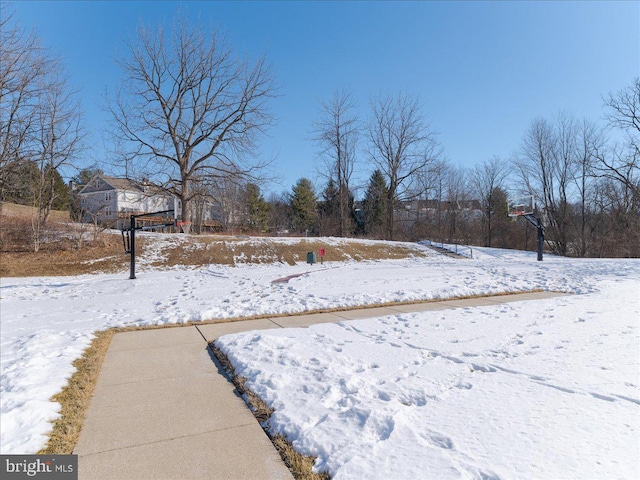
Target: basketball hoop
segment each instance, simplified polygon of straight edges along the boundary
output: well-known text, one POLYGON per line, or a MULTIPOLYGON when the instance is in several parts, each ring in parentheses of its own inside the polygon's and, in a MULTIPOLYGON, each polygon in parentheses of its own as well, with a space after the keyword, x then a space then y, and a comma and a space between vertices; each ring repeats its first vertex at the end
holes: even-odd
POLYGON ((190 230, 191 222, 182 221, 178 221, 176 224, 179 230, 186 234, 189 234, 190 230))
POLYGON ((542 219, 534 214, 535 205, 534 195, 528 195, 526 196, 514 198, 508 202, 508 216, 512 218, 524 217, 527 221, 529 223, 537 229, 538 234, 537 251, 538 261, 542 261, 543 259, 544 237, 545 231, 542 221, 542 219))
POLYGON ((535 207, 535 201, 533 195, 529 195, 521 197, 517 197, 509 201, 508 206, 508 216, 512 218, 516 218, 522 216, 533 215, 535 207))

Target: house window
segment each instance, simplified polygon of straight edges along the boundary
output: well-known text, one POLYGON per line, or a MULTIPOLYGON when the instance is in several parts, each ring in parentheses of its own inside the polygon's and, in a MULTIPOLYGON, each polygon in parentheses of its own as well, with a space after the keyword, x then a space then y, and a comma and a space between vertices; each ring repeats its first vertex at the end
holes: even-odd
POLYGON ((105 195, 105 201, 111 201, 112 199, 112 193, 110 192, 106 192, 105 195))
POLYGON ((112 215, 112 211, 111 208, 107 207, 104 209, 104 213, 105 217, 110 217, 112 215))

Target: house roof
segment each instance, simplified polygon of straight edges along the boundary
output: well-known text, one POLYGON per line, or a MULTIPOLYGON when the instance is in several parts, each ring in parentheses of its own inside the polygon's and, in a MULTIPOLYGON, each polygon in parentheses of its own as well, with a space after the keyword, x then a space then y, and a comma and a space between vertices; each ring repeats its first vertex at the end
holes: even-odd
POLYGON ((161 189, 153 185, 146 185, 131 179, 126 178, 112 177, 101 175, 96 175, 79 193, 84 194, 112 190, 118 190, 152 194, 164 194, 165 192, 161 189))
POLYGON ((143 191, 142 185, 130 179, 124 178, 111 177, 107 177, 103 176, 102 179, 107 183, 116 189, 123 190, 139 191, 143 191))

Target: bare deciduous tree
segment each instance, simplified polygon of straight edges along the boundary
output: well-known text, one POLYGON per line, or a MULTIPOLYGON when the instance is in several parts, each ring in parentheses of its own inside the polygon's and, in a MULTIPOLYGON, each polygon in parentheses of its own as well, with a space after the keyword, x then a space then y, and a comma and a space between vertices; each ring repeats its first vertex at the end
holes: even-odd
POLYGON ((15 26, 10 28, 8 19, 3 19, 0 25, 0 101, 2 112, 0 116, 0 181, 3 199, 7 189, 6 180, 16 168, 20 169, 26 161, 37 167, 38 176, 29 179, 30 201, 36 212, 32 219, 34 250, 39 250, 45 225, 53 206, 61 193, 61 182, 60 171, 65 167, 72 167, 82 146, 81 109, 74 92, 70 89, 63 72, 63 67, 59 60, 51 57, 41 47, 35 34, 25 35, 15 26))
POLYGON ((608 109, 606 116, 609 126, 623 130, 627 136, 627 146, 615 146, 609 152, 603 151, 599 152, 598 157, 599 162, 594 165, 594 172, 597 176, 614 180, 623 184, 636 198, 636 202, 640 202, 640 76, 627 87, 615 93, 610 93, 605 100, 605 105, 608 109))
POLYGON ((50 70, 52 61, 47 57, 35 33, 25 33, 13 20, 13 13, 0 17, 0 184, 0 198, 4 199, 10 186, 8 179, 20 167, 22 162, 28 160, 24 155, 24 146, 29 142, 33 123, 36 117, 42 91, 46 85, 46 76, 50 70))
POLYGON ((636 135, 640 133, 640 76, 633 80, 632 84, 622 89, 615 93, 609 93, 604 102, 609 111, 605 114, 610 125, 628 131, 633 131, 636 135))
POLYGON ((446 191, 446 204, 445 215, 449 229, 446 233, 446 238, 449 243, 464 243, 468 238, 468 218, 466 218, 464 206, 469 199, 468 196, 469 192, 467 175, 464 169, 448 165, 444 173, 445 177, 444 179, 446 191))
POLYGON ((359 125, 355 110, 356 106, 350 93, 346 90, 337 90, 329 102, 322 102, 321 107, 320 119, 314 125, 314 137, 322 149, 322 155, 325 159, 329 178, 334 180, 338 190, 339 218, 339 237, 349 233, 352 216, 349 210, 350 182, 354 170, 356 147, 359 137, 359 125))
POLYGON ((523 158, 519 164, 520 176, 528 191, 542 201, 548 234, 549 244, 554 252, 561 255, 566 255, 569 242, 570 208, 568 196, 576 165, 575 157, 577 133, 575 118, 567 114, 560 114, 553 123, 541 118, 534 120, 526 134, 523 143, 523 158))
POLYGON ((368 127, 369 145, 368 152, 372 161, 383 174, 388 185, 387 220, 386 238, 392 241, 394 232, 394 211, 399 200, 403 200, 412 189, 411 182, 415 180, 418 173, 422 171, 439 156, 436 135, 424 118, 417 98, 401 94, 394 97, 388 96, 379 98, 372 101, 373 114, 368 127))
MULTIPOLYGON (((40 232, 47 220, 57 197, 55 181, 57 177, 54 173, 73 164, 82 148, 82 142, 84 134, 81 122, 81 114, 80 105, 73 92, 69 89, 66 79, 58 72, 50 76, 48 88, 42 92, 34 125, 33 150, 30 155, 32 159, 38 163, 40 175, 36 186, 35 203, 38 209, 38 217, 34 225, 34 238, 38 241, 40 232)), ((35 244, 36 252, 39 246, 35 244)))
POLYGON ((241 224, 242 210, 242 186, 230 176, 221 176, 216 178, 208 179, 204 182, 200 182, 196 190, 199 194, 194 197, 196 204, 196 210, 199 214, 203 209, 206 203, 209 202, 215 206, 215 210, 219 218, 220 225, 224 231, 232 231, 238 228, 241 224))
POLYGON ((236 57, 222 36, 214 31, 208 32, 199 24, 193 24, 178 15, 169 33, 161 26, 156 30, 140 27, 135 41, 130 43, 130 55, 118 61, 124 75, 124 81, 109 105, 114 121, 114 134, 122 146, 129 176, 146 176, 181 198, 183 220, 189 221, 191 217, 190 204, 194 196, 194 186, 201 182, 227 176, 252 178, 265 163, 254 160, 258 138, 273 121, 266 104, 274 94, 273 76, 263 57, 252 63, 236 57))
POLYGON ((291 226, 292 213, 290 212, 289 195, 287 192, 276 193, 272 192, 268 201, 269 211, 268 218, 270 229, 275 235, 285 234, 288 233, 291 226))
POLYGON ((592 173, 597 157, 597 152, 602 150, 605 140, 602 130, 589 120, 584 119, 578 125, 576 148, 576 165, 574 179, 577 191, 577 210, 574 221, 577 234, 574 250, 578 257, 586 257, 588 250, 588 240, 589 214, 592 206, 588 204, 592 195, 591 191, 594 180, 592 173))
MULTIPOLYGON (((506 178, 509 172, 507 165, 501 158, 495 156, 475 167, 470 177, 470 182, 477 199, 481 202, 482 210, 482 221, 485 246, 492 247, 492 221, 495 215, 505 215, 496 203, 496 198, 493 198, 500 189, 504 189, 506 178)), ((506 205, 502 207, 505 209, 506 205)))

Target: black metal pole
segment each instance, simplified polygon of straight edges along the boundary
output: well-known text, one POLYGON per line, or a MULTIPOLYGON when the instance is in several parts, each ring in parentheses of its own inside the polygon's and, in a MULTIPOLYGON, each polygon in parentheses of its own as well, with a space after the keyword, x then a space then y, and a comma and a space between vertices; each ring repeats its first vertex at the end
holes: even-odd
POLYGON ((544 234, 544 229, 542 224, 542 220, 539 218, 537 218, 538 241, 537 250, 537 260, 539 261, 543 261, 544 234))
POLYGON ((523 214, 524 218, 532 225, 537 228, 538 233, 537 244, 537 261, 543 261, 544 234, 544 227, 541 218, 536 217, 531 214, 523 214))
MULTIPOLYGON (((135 248, 135 233, 136 229, 145 229, 145 227, 138 228, 136 224, 136 219, 140 217, 144 217, 161 214, 169 213, 173 213, 175 210, 164 210, 166 211, 153 212, 144 214, 134 215, 130 215, 130 279, 135 279, 135 257, 136 253, 135 248)), ((166 226, 175 225, 175 220, 173 222, 162 224, 162 226, 166 226)))
POLYGON ((131 214, 130 221, 130 275, 130 279, 136 279, 135 272, 135 233, 136 227, 135 222, 136 224, 135 216, 131 214))

